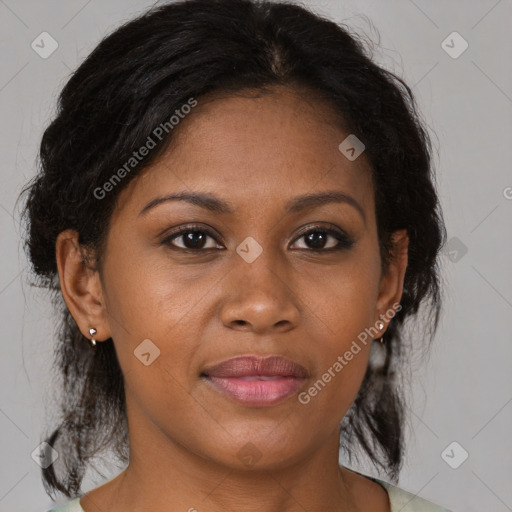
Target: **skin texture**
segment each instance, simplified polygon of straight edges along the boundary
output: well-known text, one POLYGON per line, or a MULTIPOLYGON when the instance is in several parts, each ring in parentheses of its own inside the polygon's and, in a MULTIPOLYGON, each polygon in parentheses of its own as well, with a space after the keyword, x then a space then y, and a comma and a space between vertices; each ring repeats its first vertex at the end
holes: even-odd
POLYGON ((214 389, 199 376, 205 367, 239 355, 283 355, 303 365, 310 374, 300 391, 307 390, 351 345, 361 331, 374 325, 400 299, 407 262, 407 237, 404 231, 396 232, 396 253, 388 273, 381 275, 372 182, 363 156, 351 162, 337 149, 346 136, 321 101, 307 102, 304 95, 277 86, 270 94, 247 94, 202 101, 180 125, 173 143, 159 161, 143 172, 123 190, 111 221, 101 274, 83 265, 75 232, 69 230, 58 235, 57 256, 63 296, 83 334, 90 339, 89 328, 96 327, 98 343, 112 337, 124 377, 130 435, 130 466, 118 476, 80 499, 84 512, 162 510, 291 512, 309 510, 390 510, 386 491, 379 485, 338 465, 339 424, 356 397, 367 366, 372 340, 306 405, 300 404, 296 394, 272 406, 258 407, 243 406, 214 389), (210 193, 230 203, 236 214, 216 213, 183 201, 168 201, 138 215, 153 198, 179 191, 210 193), (364 211, 365 219, 350 203, 332 202, 287 215, 284 204, 295 196, 330 190, 342 191, 355 199, 364 211), (336 226, 354 240, 352 248, 328 252, 338 241, 329 235, 322 253, 314 253, 302 228, 327 228, 336 226), (182 235, 162 244, 172 228, 192 224, 195 230, 211 230, 212 234, 196 252, 179 252, 186 242, 182 235), (160 349, 160 356, 146 367, 133 352, 147 338, 160 349), (249 264, 235 250, 250 235, 264 251, 249 264), (253 444, 256 462, 248 467, 239 453, 253 444))

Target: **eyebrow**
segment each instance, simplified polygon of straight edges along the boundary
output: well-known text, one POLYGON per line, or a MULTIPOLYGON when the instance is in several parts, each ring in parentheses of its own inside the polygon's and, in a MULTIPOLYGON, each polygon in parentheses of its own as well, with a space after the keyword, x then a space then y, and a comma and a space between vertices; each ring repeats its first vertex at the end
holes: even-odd
MULTIPOLYGON (((228 214, 234 214, 235 210, 228 202, 213 195, 214 194, 196 192, 192 193, 185 191, 158 197, 150 201, 139 213, 139 217, 144 215, 150 210, 163 203, 171 201, 185 201, 215 213, 228 214)), ((333 190, 317 193, 300 195, 287 202, 285 206, 285 210, 287 214, 296 213, 333 202, 349 204, 359 212, 366 224, 366 218, 365 211, 355 199, 347 194, 337 190, 333 190)))

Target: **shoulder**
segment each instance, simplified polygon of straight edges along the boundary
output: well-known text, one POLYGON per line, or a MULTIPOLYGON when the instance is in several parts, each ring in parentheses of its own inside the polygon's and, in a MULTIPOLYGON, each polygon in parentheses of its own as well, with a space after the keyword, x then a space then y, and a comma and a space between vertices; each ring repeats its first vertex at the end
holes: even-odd
POLYGON ((388 492, 391 508, 391 512, 450 512, 450 511, 420 497, 393 485, 384 481, 374 478, 370 478, 384 487, 388 492))
MULTIPOLYGON (((382 480, 357 473, 379 484, 385 489, 388 495, 391 509, 391 512, 452 512, 420 497, 382 480)), ((80 504, 80 498, 78 497, 67 503, 56 507, 46 512, 84 512, 80 504)))
POLYGON ((81 506, 80 505, 80 497, 78 497, 70 501, 66 504, 60 505, 47 511, 48 512, 84 512, 81 506))
POLYGON ((341 471, 344 475, 360 493, 367 497, 372 491, 368 484, 370 482, 385 490, 389 503, 390 512, 452 512, 448 510, 407 491, 380 479, 366 475, 355 470, 340 466, 341 471))

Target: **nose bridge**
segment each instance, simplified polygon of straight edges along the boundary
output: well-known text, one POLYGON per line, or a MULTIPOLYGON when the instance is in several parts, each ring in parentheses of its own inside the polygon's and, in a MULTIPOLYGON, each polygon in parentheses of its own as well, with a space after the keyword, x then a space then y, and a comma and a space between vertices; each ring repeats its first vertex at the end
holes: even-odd
POLYGON ((237 249, 237 255, 239 259, 236 264, 237 268, 236 271, 242 278, 245 285, 242 291, 256 295, 272 296, 278 300, 283 300, 287 294, 285 265, 279 254, 279 250, 269 245, 261 245, 253 239, 242 242, 237 249))
POLYGON ((256 331, 261 331, 287 325, 289 327, 297 323, 299 315, 296 298, 288 281, 289 276, 284 259, 279 256, 279 249, 261 246, 255 239, 249 240, 245 239, 237 248, 230 279, 229 299, 224 305, 222 316, 225 325, 251 328, 256 331))

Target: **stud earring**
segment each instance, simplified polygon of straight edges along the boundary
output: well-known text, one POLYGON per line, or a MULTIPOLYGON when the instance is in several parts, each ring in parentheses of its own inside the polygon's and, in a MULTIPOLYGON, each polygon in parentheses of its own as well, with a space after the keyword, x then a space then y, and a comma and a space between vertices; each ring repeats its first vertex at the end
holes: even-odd
POLYGON ((95 330, 97 329, 91 328, 89 329, 89 333, 91 336, 90 344, 92 348, 95 348, 96 346, 96 340, 94 339, 94 335, 95 335, 97 331, 95 330))
MULTIPOLYGON (((378 321, 377 324, 377 325, 380 331, 381 330, 382 330, 384 326, 384 323, 382 321, 378 321)), ((383 337, 382 335, 381 338, 379 340, 381 344, 384 342, 383 337)))

